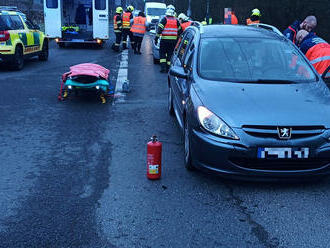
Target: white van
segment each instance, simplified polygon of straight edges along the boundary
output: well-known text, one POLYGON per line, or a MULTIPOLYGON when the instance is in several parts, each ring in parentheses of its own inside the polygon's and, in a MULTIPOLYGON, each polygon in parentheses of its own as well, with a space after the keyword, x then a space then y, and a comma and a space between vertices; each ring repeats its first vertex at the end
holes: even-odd
POLYGON ((68 43, 94 43, 102 46, 105 40, 109 40, 109 21, 108 0, 44 0, 44 8, 45 34, 50 38, 54 38, 60 47, 64 47, 68 43))
POLYGON ((147 20, 148 30, 155 28, 156 25, 159 21, 160 17, 165 15, 166 9, 166 4, 157 2, 148 2, 146 3, 145 4, 145 12, 147 20))

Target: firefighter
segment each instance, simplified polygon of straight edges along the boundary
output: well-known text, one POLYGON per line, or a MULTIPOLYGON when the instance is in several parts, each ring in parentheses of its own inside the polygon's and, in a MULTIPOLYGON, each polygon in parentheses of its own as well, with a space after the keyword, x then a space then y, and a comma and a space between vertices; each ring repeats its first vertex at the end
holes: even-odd
POLYGON ((246 19, 246 23, 247 25, 260 23, 260 21, 261 13, 259 9, 253 9, 251 13, 251 14, 250 18, 246 19))
POLYGON ((236 25, 238 24, 238 20, 234 12, 235 11, 229 10, 225 13, 224 22, 224 24, 231 24, 236 25))
POLYGON ((181 25, 182 31, 183 31, 188 27, 191 25, 192 25, 193 22, 188 19, 190 18, 183 13, 182 13, 180 14, 179 14, 178 18, 181 25))
POLYGON ((182 29, 179 22, 175 17, 175 9, 173 5, 169 5, 166 10, 165 16, 159 22, 155 39, 155 44, 157 44, 159 38, 161 39, 160 44, 160 57, 161 73, 165 73, 169 71, 171 57, 175 48, 178 36, 182 33, 182 29))
POLYGON ((134 11, 134 7, 130 5, 130 7, 129 5, 124 13, 123 12, 122 18, 123 26, 122 24, 123 30, 123 34, 122 32, 123 38, 123 49, 127 49, 127 38, 129 35, 130 42, 133 49, 134 49, 134 41, 132 32, 130 31, 131 27, 131 20, 133 19, 133 15, 132 12, 134 11))
POLYGON ((132 27, 130 31, 133 33, 134 40, 135 44, 134 49, 134 54, 141 54, 141 47, 144 35, 146 33, 147 25, 146 17, 144 13, 143 12, 139 12, 138 16, 134 18, 132 27))
POLYGON ((123 11, 123 8, 121 7, 117 7, 116 9, 116 13, 114 16, 114 33, 115 31, 116 40, 114 44, 112 45, 112 49, 117 52, 119 52, 120 48, 120 45, 122 37, 122 17, 121 15, 123 11))
POLYGON ((296 42, 300 49, 305 55, 310 62, 319 74, 322 75, 325 71, 330 65, 330 45, 326 41, 319 37, 313 32, 308 33, 308 31, 304 30, 300 30, 297 34, 296 38, 296 42))
POLYGON ((297 20, 292 24, 283 32, 284 36, 285 36, 294 43, 296 42, 296 36, 299 30, 305 30, 308 32, 310 32, 316 28, 317 24, 317 20, 315 16, 307 16, 303 22, 301 22, 297 20))

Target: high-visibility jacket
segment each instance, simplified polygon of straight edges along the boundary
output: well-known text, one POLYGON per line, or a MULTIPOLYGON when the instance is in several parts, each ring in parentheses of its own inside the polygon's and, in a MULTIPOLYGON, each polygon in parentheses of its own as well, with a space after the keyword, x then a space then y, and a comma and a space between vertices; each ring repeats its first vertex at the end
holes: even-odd
POLYGON ((121 32, 122 25, 122 21, 121 16, 120 14, 115 14, 114 17, 114 32, 121 32))
POLYGON ((227 13, 229 14, 225 14, 224 23, 225 24, 236 24, 234 25, 238 24, 238 20, 235 14, 231 13, 227 13))
POLYGON ((131 32, 139 34, 143 34, 142 35, 146 33, 146 18, 141 16, 137 16, 139 17, 135 17, 134 20, 132 27, 130 30, 131 32))
POLYGON ((130 21, 132 18, 132 13, 130 12, 124 12, 122 18, 123 24, 123 28, 126 29, 130 29, 131 27, 130 21))
POLYGON ((305 54, 307 58, 314 67, 318 73, 322 75, 326 69, 330 66, 330 46, 326 41, 319 37, 314 34, 316 33, 310 33, 309 35, 305 37, 300 46, 300 50, 305 54))
POLYGON ((253 21, 249 18, 247 19, 246 20, 247 25, 253 24, 257 24, 260 23, 260 20, 253 21))
POLYGON ((193 22, 192 21, 189 21, 181 23, 181 27, 183 31, 188 27, 191 25, 192 25, 193 22))
POLYGON ((178 36, 178 22, 176 18, 174 17, 166 16, 166 25, 165 25, 163 30, 161 34, 161 39, 166 40, 176 40, 178 36))

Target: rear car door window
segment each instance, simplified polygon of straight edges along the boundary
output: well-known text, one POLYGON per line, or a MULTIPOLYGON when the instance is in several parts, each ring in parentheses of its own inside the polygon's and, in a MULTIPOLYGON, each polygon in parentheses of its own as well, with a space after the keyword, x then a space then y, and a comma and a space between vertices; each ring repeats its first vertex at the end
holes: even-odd
POLYGON ((10 18, 12 22, 13 26, 13 29, 17 30, 21 30, 25 28, 24 27, 23 22, 22 22, 20 17, 17 15, 11 15, 10 18))
POLYGON ((0 31, 13 30, 14 28, 13 29, 13 24, 9 15, 0 15, 0 31))

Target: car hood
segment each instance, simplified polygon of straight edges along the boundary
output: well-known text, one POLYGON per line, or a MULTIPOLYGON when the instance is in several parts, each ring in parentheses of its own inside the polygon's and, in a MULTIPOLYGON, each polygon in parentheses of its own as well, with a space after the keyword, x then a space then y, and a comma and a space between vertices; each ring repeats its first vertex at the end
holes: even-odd
POLYGON ((236 128, 240 128, 244 125, 265 125, 288 126, 300 126, 321 125, 330 128, 330 92, 326 85, 321 81, 313 83, 289 84, 254 84, 206 81, 196 84, 195 82, 194 87, 198 95, 204 106, 221 118, 229 125, 236 128))

